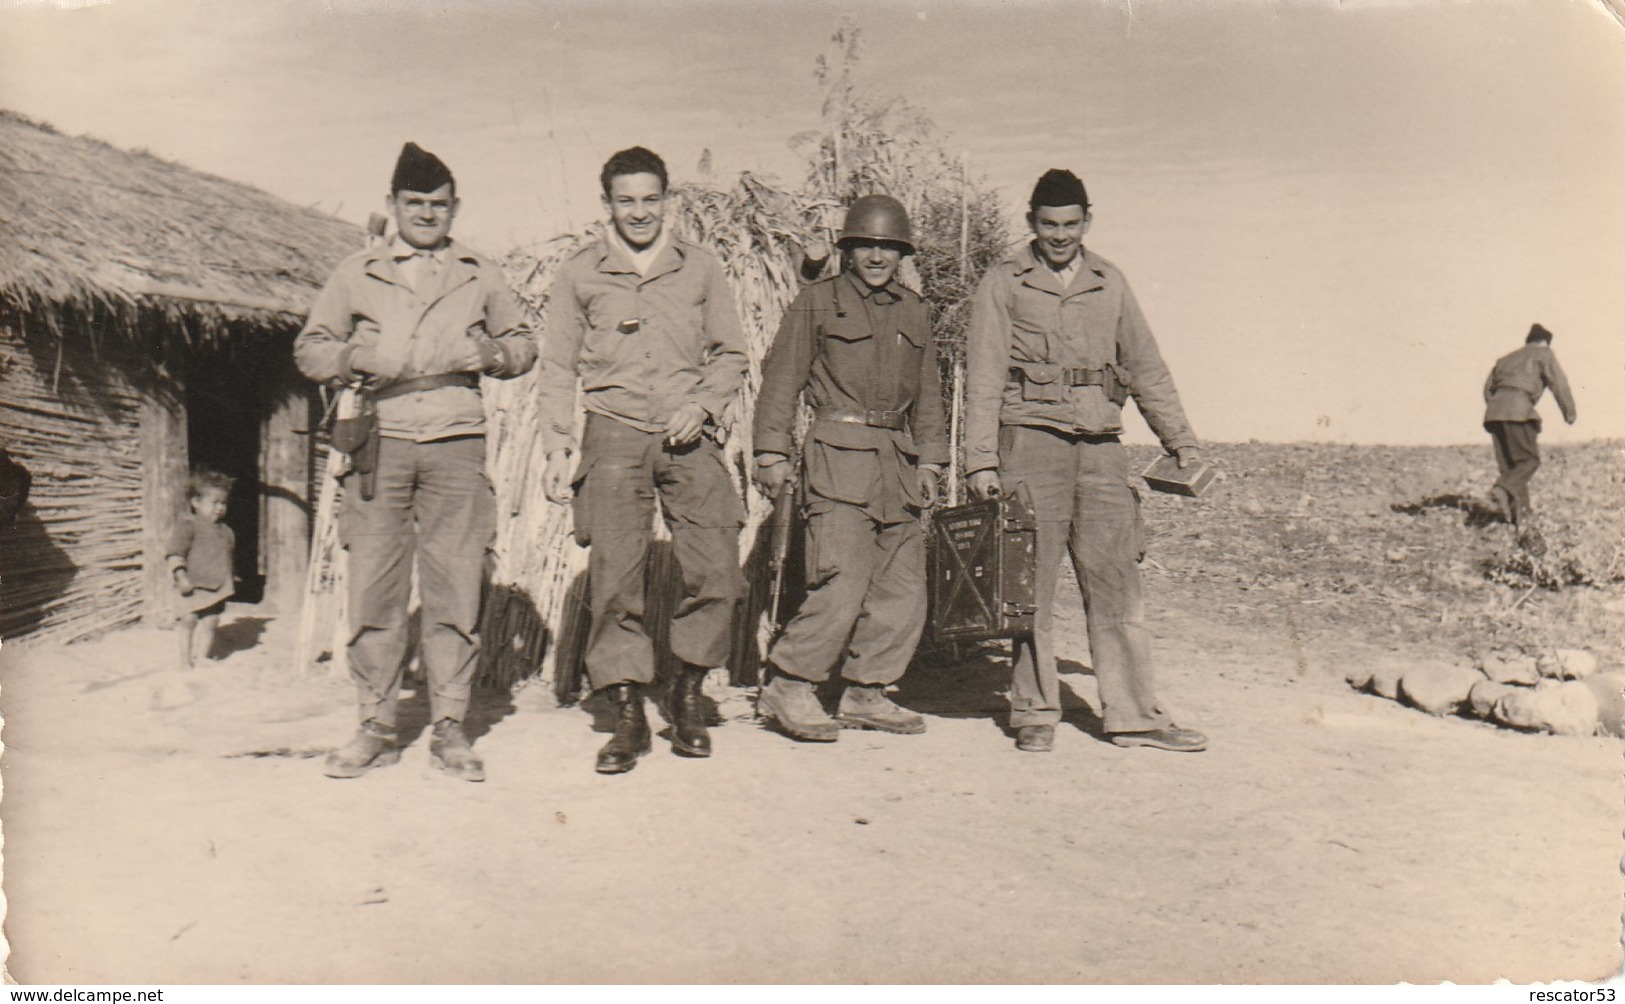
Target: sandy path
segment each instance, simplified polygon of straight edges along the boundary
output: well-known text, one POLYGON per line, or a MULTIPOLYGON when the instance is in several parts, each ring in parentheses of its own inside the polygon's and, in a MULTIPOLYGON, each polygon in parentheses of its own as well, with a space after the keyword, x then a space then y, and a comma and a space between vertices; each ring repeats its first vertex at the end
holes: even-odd
MULTIPOLYGON (((1212 734, 1213 750, 1194 757, 1113 747, 1068 724, 1051 756, 1018 753, 998 725, 997 667, 938 670, 912 676, 905 696, 934 717, 923 738, 848 733, 834 746, 797 745, 738 716, 715 732, 719 755, 706 762, 673 757, 664 742, 631 775, 603 779, 590 771, 599 737, 581 709, 556 709, 538 688, 485 707, 494 723, 478 740, 491 780, 470 786, 430 771, 421 738, 398 766, 350 783, 323 779, 317 758, 231 754, 330 747, 349 731, 348 687, 328 680, 285 682, 275 659, 286 648, 275 624, 256 645, 183 681, 167 669, 168 635, 136 629, 88 645, 0 654, 5 733, 3 818, 12 974, 24 982, 952 981, 1261 982, 1598 979, 1620 968, 1620 742, 1517 734, 1461 720, 1441 720, 1345 689, 1325 655, 1298 674, 1295 655, 1270 639, 1165 613, 1155 621, 1164 691, 1178 718, 1212 734)), ((1092 728, 1093 679, 1078 672, 1065 678, 1082 699, 1073 717, 1092 728)), ((749 715, 744 695, 732 695, 723 713, 749 715)))

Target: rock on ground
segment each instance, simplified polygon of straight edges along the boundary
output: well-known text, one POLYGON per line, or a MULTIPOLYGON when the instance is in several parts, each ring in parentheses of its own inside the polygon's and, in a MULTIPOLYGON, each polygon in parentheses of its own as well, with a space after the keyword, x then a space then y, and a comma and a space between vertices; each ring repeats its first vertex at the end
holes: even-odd
POLYGON ((1546 731, 1560 735, 1589 736, 1596 732, 1598 717, 1598 703, 1590 688, 1580 681, 1572 681, 1558 686, 1536 690, 1519 690, 1498 700, 1494 710, 1496 720, 1513 727, 1546 731))
POLYGON ((1580 679, 1593 675, 1598 671, 1599 665, 1596 656, 1587 651, 1578 649, 1559 649, 1552 653, 1543 655, 1537 664, 1537 668, 1541 675, 1561 679, 1580 679))
POLYGON ((1405 672, 1400 682, 1400 696, 1406 702, 1433 715, 1453 714, 1466 703, 1475 684, 1486 679, 1477 670, 1458 665, 1435 663, 1425 663, 1411 667, 1405 672))
POLYGON ((1398 700, 1400 680, 1408 667, 1403 663, 1384 663, 1373 667, 1370 682, 1370 688, 1373 693, 1391 700, 1398 700))
POLYGON ((1370 687, 1374 670, 1374 666, 1370 662, 1362 661, 1356 661, 1346 670, 1344 677, 1349 686, 1356 690, 1364 690, 1370 687))
POLYGON ((1617 737, 1625 734, 1625 673, 1613 672, 1585 677, 1582 682, 1592 693, 1597 702, 1598 712, 1598 724, 1606 734, 1617 737))
POLYGON ((1505 684, 1533 685, 1541 678, 1535 659, 1521 653, 1511 652, 1494 652, 1484 657, 1479 664, 1485 676, 1495 682, 1505 684))
POLYGON ((1522 688, 1481 677, 1473 686, 1468 696, 1467 711, 1478 718, 1490 718, 1499 700, 1507 695, 1517 692, 1522 688))

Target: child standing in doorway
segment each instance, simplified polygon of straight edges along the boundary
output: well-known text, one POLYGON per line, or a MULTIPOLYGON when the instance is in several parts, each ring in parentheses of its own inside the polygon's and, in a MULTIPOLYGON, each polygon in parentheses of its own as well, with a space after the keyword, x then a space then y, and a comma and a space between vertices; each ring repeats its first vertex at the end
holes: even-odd
POLYGON ((223 523, 233 479, 216 471, 196 470, 188 477, 187 498, 189 512, 180 517, 167 550, 167 562, 179 594, 177 628, 181 669, 194 666, 194 651, 204 658, 208 658, 226 600, 234 594, 233 556, 235 540, 233 531, 223 523))

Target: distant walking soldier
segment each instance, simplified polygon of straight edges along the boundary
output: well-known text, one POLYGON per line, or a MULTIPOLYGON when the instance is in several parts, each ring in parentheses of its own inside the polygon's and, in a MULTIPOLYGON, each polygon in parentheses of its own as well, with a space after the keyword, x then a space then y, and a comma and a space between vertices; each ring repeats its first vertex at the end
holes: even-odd
POLYGON ((613 226, 605 240, 582 250, 562 266, 548 298, 542 375, 547 496, 560 504, 573 496, 577 539, 590 546, 589 585, 592 624, 584 658, 592 688, 606 693, 617 709, 614 735, 598 754, 595 768, 602 773, 625 773, 652 747, 641 690, 654 681, 655 655, 644 615, 645 570, 657 492, 680 570, 682 591, 671 622, 670 645, 683 666, 672 686, 671 710, 673 750, 693 758, 711 755, 701 688, 708 671, 728 658, 734 608, 745 588, 737 557, 743 509, 716 442, 723 411, 741 384, 747 363, 737 310, 720 264, 712 254, 674 236, 663 227, 668 178, 662 158, 639 146, 613 154, 600 173, 603 201, 613 226), (586 423, 574 472, 577 376, 581 384, 586 423))
POLYGON ((1207 747, 1203 734, 1175 726, 1156 700, 1143 592, 1137 562, 1142 553, 1137 500, 1130 486, 1127 454, 1120 441, 1122 404, 1132 395, 1164 446, 1185 467, 1197 458, 1198 441, 1186 419, 1171 375, 1122 272, 1081 244, 1092 219, 1084 185, 1071 171, 1051 170, 1035 185, 1027 218, 1035 239, 986 273, 974 297, 968 340, 965 464, 971 490, 984 499, 1025 484, 1038 517, 1036 607, 1033 638, 1017 645, 1010 702, 1019 750, 1049 752, 1062 710, 1052 629, 1059 564, 1063 549, 1069 550, 1083 596, 1092 664, 1099 686, 1105 728, 1115 744, 1195 752, 1207 747))
POLYGON ((477 633, 485 558, 495 534, 495 503, 486 474, 485 422, 478 377, 515 377, 531 369, 537 354, 520 307, 496 266, 448 236, 459 205, 452 173, 437 157, 408 142, 396 163, 387 204, 398 230, 393 239, 342 261, 317 300, 293 349, 297 366, 312 381, 347 383, 360 379, 377 416, 368 447, 370 474, 357 469, 346 476, 338 531, 348 554, 349 666, 359 692, 360 729, 352 741, 334 752, 325 763, 328 777, 353 777, 397 761, 396 715, 406 650, 412 568, 416 560, 422 600, 421 656, 429 679, 432 765, 468 781, 483 780, 484 770, 463 728, 478 651, 477 633))
POLYGON ((1551 347, 1552 333, 1536 322, 1529 330, 1524 346, 1498 359, 1483 386, 1486 409, 1483 424, 1492 437, 1499 475, 1491 494, 1506 520, 1515 525, 1525 524, 1531 514, 1529 484, 1541 464, 1537 441, 1542 423, 1535 406, 1547 388, 1551 389, 1567 425, 1576 423, 1577 413, 1569 385, 1551 347))
POLYGON ((940 471, 949 458, 942 399, 927 304, 895 281, 900 258, 915 251, 904 206, 889 196, 871 195, 858 199, 848 211, 838 244, 848 260, 845 271, 806 287, 788 309, 765 363, 755 417, 756 481, 775 497, 794 463, 792 434, 802 391, 813 412, 804 447, 808 598, 767 654, 771 679, 760 697, 760 710, 789 734, 802 740, 833 741, 842 726, 908 734, 924 732, 924 718, 897 706, 884 692, 904 674, 920 637, 927 612, 924 545, 918 514, 934 502, 940 471), (846 684, 835 720, 827 714, 813 690, 839 665, 846 684))

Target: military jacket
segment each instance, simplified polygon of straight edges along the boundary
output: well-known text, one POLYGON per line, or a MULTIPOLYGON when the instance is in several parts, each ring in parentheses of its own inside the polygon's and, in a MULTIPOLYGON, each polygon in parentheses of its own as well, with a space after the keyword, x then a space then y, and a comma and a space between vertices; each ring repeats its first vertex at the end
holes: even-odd
POLYGON ((815 508, 820 500, 859 506, 881 522, 900 522, 914 517, 908 508, 922 505, 914 470, 917 463, 947 464, 948 446, 936 353, 930 334, 928 306, 917 294, 894 282, 876 291, 849 273, 817 281, 803 289, 788 309, 762 368, 762 384, 756 404, 753 446, 758 453, 792 454, 798 396, 804 391, 815 416, 841 414, 851 418, 871 412, 903 414, 902 429, 816 416, 808 431, 803 453, 809 505, 815 508))
POLYGON ((965 470, 969 473, 997 467, 999 425, 1031 425, 1072 433, 1110 435, 1122 432, 1121 407, 1105 385, 1071 385, 1065 376, 1066 369, 1114 370, 1165 447, 1170 451, 1199 444, 1184 413, 1174 381, 1129 285, 1117 266, 1085 248, 1073 279, 1065 288, 1030 243, 987 271, 974 296, 967 337, 965 470))
POLYGON ((1540 418, 1534 407, 1547 387, 1551 389, 1565 420, 1572 423, 1576 416, 1575 404, 1566 377, 1549 345, 1534 341, 1499 359, 1494 366, 1485 383, 1484 396, 1486 403, 1485 423, 1496 421, 1530 421, 1539 426, 1540 418))
POLYGON ((671 236, 645 275, 640 275, 624 252, 608 240, 588 246, 562 265, 550 291, 545 320, 540 387, 544 417, 543 436, 545 451, 575 448, 575 384, 579 375, 585 408, 646 432, 659 432, 682 405, 697 401, 716 422, 738 390, 747 366, 744 338, 733 298, 720 263, 709 251, 671 236))
MULTIPOLYGON (((495 265, 453 241, 434 279, 416 290, 403 276, 394 246, 385 243, 359 252, 342 261, 318 297, 294 346, 295 363, 307 378, 318 381, 355 379, 350 363, 358 349, 366 347, 373 361, 367 385, 383 388, 396 381, 458 371, 473 350, 478 350, 484 374, 497 377, 516 377, 532 368, 537 351, 519 304, 495 265)), ((427 441, 485 432, 485 413, 478 388, 460 386, 417 391, 377 402, 380 432, 391 437, 427 441)))

